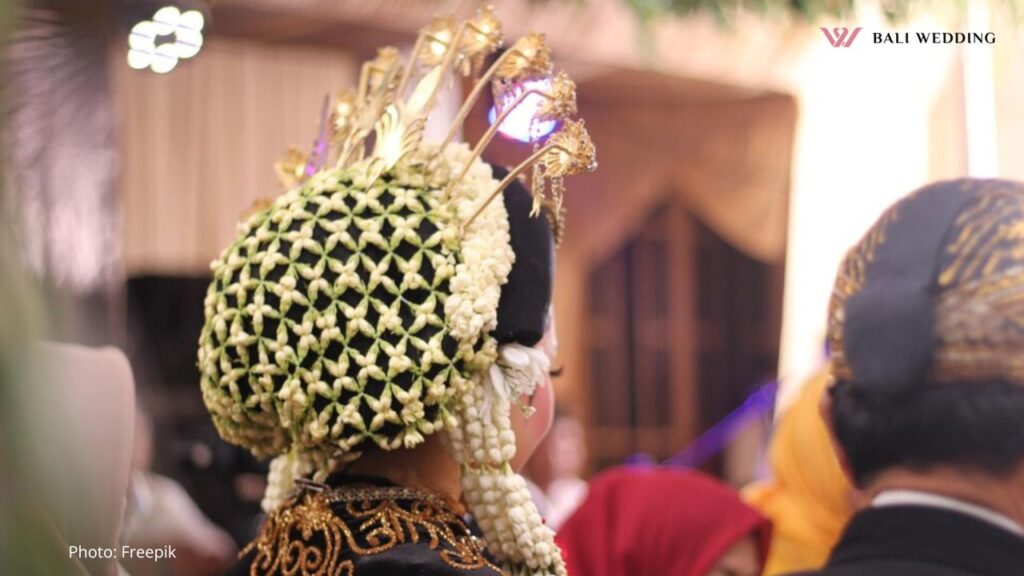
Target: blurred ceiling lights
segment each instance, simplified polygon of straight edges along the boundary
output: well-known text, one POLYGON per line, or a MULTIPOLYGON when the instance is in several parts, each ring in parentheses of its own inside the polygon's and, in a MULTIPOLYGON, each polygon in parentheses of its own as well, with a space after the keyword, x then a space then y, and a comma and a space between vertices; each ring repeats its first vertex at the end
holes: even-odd
POLYGON ((190 10, 183 12, 176 6, 165 6, 157 11, 151 20, 147 20, 137 23, 132 29, 128 39, 129 47, 127 58, 129 66, 138 70, 149 68, 154 72, 164 74, 174 69, 180 60, 194 57, 201 49, 203 45, 202 31, 205 24, 205 18, 199 10, 190 10))
MULTIPOLYGON (((503 135, 509 138, 528 143, 533 142, 551 133, 557 126, 557 121, 540 121, 536 119, 538 108, 546 101, 544 97, 538 94, 529 94, 523 100, 504 120, 498 130, 503 135)), ((524 82, 517 90, 506 95, 503 102, 497 103, 503 106, 511 104, 519 94, 534 89, 544 92, 549 92, 551 88, 550 78, 524 82)), ((493 125, 497 117, 496 106, 492 106, 488 112, 488 122, 493 125)))

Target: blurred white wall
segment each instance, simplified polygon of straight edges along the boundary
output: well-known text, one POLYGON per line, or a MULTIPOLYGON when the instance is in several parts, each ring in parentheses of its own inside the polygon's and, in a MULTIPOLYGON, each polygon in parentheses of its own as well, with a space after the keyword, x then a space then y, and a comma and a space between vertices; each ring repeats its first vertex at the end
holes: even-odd
MULTIPOLYGON (((826 309, 837 266, 848 247, 855 243, 877 217, 894 200, 929 181, 930 113, 956 60, 951 46, 873 44, 869 33, 885 26, 878 15, 859 19, 856 24, 866 28, 850 48, 833 48, 822 35, 821 41, 809 45, 804 57, 792 71, 801 111, 793 170, 782 336, 779 371, 785 381, 779 403, 783 407, 791 397, 791 392, 822 362, 826 309)), ((942 29, 933 21, 915 21, 909 28, 919 30, 942 29)))

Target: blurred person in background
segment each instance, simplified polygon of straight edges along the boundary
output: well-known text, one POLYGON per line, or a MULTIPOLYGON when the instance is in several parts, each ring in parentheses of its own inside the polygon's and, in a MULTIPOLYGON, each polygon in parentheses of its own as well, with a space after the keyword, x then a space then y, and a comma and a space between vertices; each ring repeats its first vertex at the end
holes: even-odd
POLYGON ((524 469, 524 473, 536 486, 539 494, 535 496, 535 500, 539 499, 544 507, 542 511, 547 525, 557 531, 564 521, 571 515, 586 496, 587 484, 580 476, 587 457, 584 430, 578 419, 564 412, 557 411, 550 433, 544 439, 524 469))
POLYGON ((735 491, 715 479, 700 472, 663 468, 633 468, 623 467, 604 472, 592 480, 585 500, 562 526, 557 538, 572 576, 760 576, 768 553, 771 529, 769 521, 744 503, 735 491))
POLYGON ((125 567, 133 576, 164 575, 198 576, 220 574, 235 560, 237 549, 231 537, 207 518, 181 485, 177 481, 151 471, 153 444, 151 420, 143 410, 136 409, 132 473, 122 539, 125 544, 141 548, 155 548, 166 545, 174 546, 176 557, 159 563, 144 558, 121 560, 125 567))
MULTIPOLYGON (((31 393, 37 381, 31 370, 32 345, 39 329, 41 311, 27 276, 14 252, 8 226, 0 225, 0 377, 0 510, 0 574, 24 574, 85 575, 91 573, 81 561, 68 558, 66 537, 52 519, 64 513, 42 484, 37 483, 42 474, 34 446, 41 440, 33 436, 37 423, 31 416, 40 413, 39 395, 31 393)), ((10 7, 0 2, 0 25, 5 22, 4 14, 10 7)), ((112 574, 112 566, 102 566, 96 574, 112 574)), ((0 222, 6 223, 3 206, 0 202, 0 222)))
POLYGON ((744 498, 771 520, 773 528, 771 549, 765 571, 768 576, 822 567, 853 512, 857 495, 847 479, 837 459, 829 433, 819 407, 828 385, 828 367, 824 366, 804 384, 797 399, 781 416, 771 438, 769 450, 771 477, 744 490, 744 498))
POLYGON ((869 505, 853 516, 824 569, 804 574, 827 576, 1010 576, 1024 573, 1024 339, 1024 184, 1009 181, 964 179, 927 185, 891 206, 848 254, 839 269, 829 309, 828 332, 833 382, 823 406, 840 455, 855 484, 865 492, 869 505))
POLYGON ((0 543, 4 548, 0 561, 5 574, 25 574, 114 576, 122 571, 118 562, 121 530, 130 472, 134 391, 132 373, 126 357, 115 348, 97 349, 65 344, 33 343, 24 349, 16 379, 4 383, 3 439, 7 445, 1 454, 5 465, 2 495, 4 512, 0 517, 0 543), (99 550, 118 551, 103 554, 99 550))

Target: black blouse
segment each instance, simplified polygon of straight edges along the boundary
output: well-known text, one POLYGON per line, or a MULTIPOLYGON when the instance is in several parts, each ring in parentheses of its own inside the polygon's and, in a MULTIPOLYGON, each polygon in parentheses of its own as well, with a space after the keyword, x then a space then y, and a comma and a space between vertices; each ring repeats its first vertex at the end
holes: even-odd
POLYGON ((382 576, 389 575, 432 576, 506 576, 486 553, 482 541, 475 536, 466 520, 457 514, 447 502, 431 493, 400 487, 378 478, 336 477, 329 478, 326 485, 307 485, 265 520, 257 537, 242 550, 239 561, 225 574, 229 576, 266 576, 270 575, 321 576, 382 576))
POLYGON ((950 510, 910 505, 869 508, 856 514, 848 525, 825 567, 818 571, 807 572, 791 576, 1019 576, 1024 573, 1024 538, 987 522, 950 510))

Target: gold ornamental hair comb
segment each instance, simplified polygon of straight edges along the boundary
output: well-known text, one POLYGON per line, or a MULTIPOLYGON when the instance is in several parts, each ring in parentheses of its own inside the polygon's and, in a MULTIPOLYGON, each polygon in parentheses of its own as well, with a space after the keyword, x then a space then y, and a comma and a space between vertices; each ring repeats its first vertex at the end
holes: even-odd
POLYGON ((543 142, 535 142, 533 152, 507 175, 463 223, 463 230, 515 179, 531 166, 535 216, 546 205, 557 229, 561 226, 563 178, 596 168, 595 150, 583 122, 571 119, 576 113, 576 85, 564 71, 555 74, 544 35, 533 33, 521 38, 497 56, 487 69, 479 73, 486 59, 501 47, 503 40, 502 26, 491 7, 483 8, 472 18, 461 22, 452 17, 436 18, 421 30, 407 60, 393 47, 380 48, 375 58, 362 65, 356 89, 344 91, 325 104, 320 134, 309 156, 294 147, 274 168, 283 187, 295 188, 323 167, 330 152, 335 154, 334 168, 341 169, 363 163, 368 186, 421 146, 425 126, 438 95, 450 77, 479 75, 444 138, 433 154, 435 161, 455 139, 468 115, 487 87, 491 88, 497 108, 495 121, 473 146, 471 156, 447 185, 447 191, 457 186, 492 141, 503 121, 529 97, 539 101, 533 122, 562 121, 562 127, 543 142))

